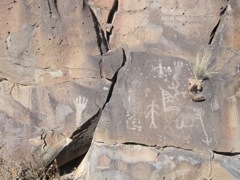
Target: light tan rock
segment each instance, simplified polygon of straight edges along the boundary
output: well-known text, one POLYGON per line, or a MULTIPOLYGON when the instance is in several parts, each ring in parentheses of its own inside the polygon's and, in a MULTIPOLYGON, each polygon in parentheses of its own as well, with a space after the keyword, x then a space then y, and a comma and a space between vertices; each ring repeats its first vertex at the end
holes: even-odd
POLYGON ((0 40, 6 47, 1 52, 1 56, 0 61, 2 65, 1 72, 1 77, 6 77, 13 82, 27 85, 54 84, 71 80, 75 78, 90 77, 94 76, 97 74, 87 73, 84 74, 73 72, 77 70, 81 71, 82 66, 89 66, 89 69, 93 68, 90 60, 93 55, 97 55, 105 53, 108 49, 105 38, 100 33, 98 36, 98 30, 93 29, 97 22, 93 22, 93 16, 88 5, 74 1, 69 4, 64 1, 58 1, 55 7, 53 0, 49 0, 42 3, 38 2, 28 1, 26 4, 20 1, 16 1, 5 7, 5 9, 2 8, 3 14, 9 14, 9 17, 13 18, 12 11, 22 17, 22 20, 15 19, 10 20, 6 19, 2 20, 2 23, 7 23, 11 21, 16 21, 17 23, 13 25, 9 24, 5 24, 4 27, 7 31, 0 40), (8 10, 8 6, 13 8, 8 10), (85 61, 89 61, 87 65, 85 61))
POLYGON ((111 23, 111 16, 114 15, 114 9, 116 5, 117 7, 117 0, 110 0, 106 1, 98 0, 89 0, 88 3, 89 4, 97 19, 100 24, 102 29, 105 33, 106 36, 106 34, 108 23, 111 23))
POLYGON ((123 1, 119 0, 119 9, 116 13, 113 23, 114 28, 110 40, 110 46, 113 48, 120 46, 124 43, 128 44, 133 51, 149 51, 164 54, 169 54, 174 56, 187 58, 190 62, 192 60, 193 56, 192 52, 196 52, 193 47, 200 48, 203 44, 207 44, 212 30, 218 22, 220 17, 220 9, 226 7, 227 1, 222 0, 217 2, 209 1, 204 2, 188 1, 140 1, 123 1))

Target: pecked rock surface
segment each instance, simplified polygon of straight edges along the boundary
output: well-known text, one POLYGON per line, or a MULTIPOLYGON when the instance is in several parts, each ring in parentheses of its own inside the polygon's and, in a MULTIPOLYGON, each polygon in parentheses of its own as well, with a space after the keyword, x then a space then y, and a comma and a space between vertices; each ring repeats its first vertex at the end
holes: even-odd
POLYGON ((208 1, 126 0, 100 0, 82 0, 12 1, 2 0, 0 4, 1 21, 0 46, 0 139, 1 159, 19 163, 30 162, 36 167, 46 166, 56 158, 59 167, 87 153, 74 175, 76 179, 202 179, 240 179, 239 164, 240 143, 239 138, 240 106, 240 46, 239 42, 240 4, 232 0, 208 1), (188 95, 188 79, 194 77, 192 68, 198 53, 204 48, 208 48, 212 56, 210 66, 214 66, 217 73, 211 79, 203 81, 203 94, 207 100, 195 103, 188 95))

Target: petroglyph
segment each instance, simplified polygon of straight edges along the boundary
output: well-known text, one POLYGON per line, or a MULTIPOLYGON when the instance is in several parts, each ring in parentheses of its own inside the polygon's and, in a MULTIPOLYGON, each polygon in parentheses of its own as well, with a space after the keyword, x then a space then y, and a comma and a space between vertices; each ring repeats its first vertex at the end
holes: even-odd
POLYGON ((159 60, 158 65, 159 66, 153 67, 151 71, 153 72, 157 72, 158 73, 158 77, 161 78, 163 78, 167 76, 167 75, 171 75, 172 74, 172 70, 170 66, 169 67, 165 67, 162 65, 162 61, 160 61, 159 60))
POLYGON ((236 72, 239 73, 240 73, 240 65, 237 65, 235 68, 236 72))
POLYGON ((49 93, 49 92, 44 86, 43 89, 48 95, 49 93))
POLYGON ((182 114, 178 116, 176 120, 176 127, 177 129, 192 128, 194 126, 195 120, 195 116, 194 116, 190 114, 184 114, 180 113, 182 114))
POLYGON ((140 131, 142 130, 141 122, 136 120, 135 115, 131 115, 128 111, 126 116, 128 117, 126 122, 127 126, 128 129, 140 131))
POLYGON ((179 83, 178 81, 173 81, 171 86, 168 86, 169 89, 174 90, 174 95, 173 96, 176 101, 179 100, 178 97, 180 94, 182 97, 186 97, 187 92, 186 91, 184 92, 185 91, 180 92, 178 89, 180 84, 179 83))
POLYGON ((151 90, 149 89, 151 88, 146 88, 144 91, 145 97, 149 97, 149 94, 151 90))
POLYGON ((148 112, 146 116, 144 117, 149 118, 149 116, 151 120, 150 127, 151 128, 155 128, 156 130, 155 117, 157 116, 161 117, 160 116, 156 110, 154 109, 159 109, 159 106, 154 103, 156 102, 152 101, 153 102, 149 105, 148 105, 146 109, 148 110, 148 112))
POLYGON ((212 139, 208 137, 208 135, 206 131, 206 129, 204 125, 202 117, 203 117, 204 113, 204 111, 200 108, 198 109, 194 109, 194 110, 196 117, 197 120, 200 120, 201 125, 204 133, 204 135, 206 139, 201 141, 203 141, 203 142, 207 144, 208 147, 212 141, 212 139))
POLYGON ((178 81, 181 73, 182 71, 183 66, 183 62, 179 61, 174 61, 174 69, 173 80, 178 81))
POLYGON ((133 80, 135 81, 131 81, 133 82, 131 83, 134 89, 138 88, 139 86, 140 88, 141 82, 140 80, 133 80))
POLYGON ((142 82, 140 80, 136 79, 133 81, 132 80, 131 86, 132 86, 128 91, 129 96, 128 97, 128 101, 131 102, 135 102, 135 97, 136 99, 135 93, 136 95, 136 90, 139 89, 142 82))
POLYGON ((169 92, 164 90, 164 89, 161 88, 162 100, 164 113, 165 112, 175 111, 177 115, 180 111, 180 108, 177 106, 173 104, 177 103, 175 101, 174 95, 173 97, 169 92))
POLYGON ((134 102, 135 92, 133 89, 129 89, 128 92, 129 96, 128 94, 128 102, 134 102))
POLYGON ((179 89, 180 85, 179 80, 180 75, 182 72, 183 66, 183 62, 179 61, 174 61, 174 73, 172 79, 173 80, 171 84, 172 85, 168 85, 168 88, 174 91, 174 95, 173 95, 175 99, 175 100, 179 100, 178 97, 179 95, 183 97, 184 99, 186 96, 187 92, 185 91, 180 91, 179 89))
POLYGON ((74 100, 74 104, 76 109, 76 125, 78 128, 81 124, 82 120, 82 113, 85 108, 86 108, 88 100, 87 98, 80 96, 78 97, 74 100))
POLYGON ((159 135, 158 137, 158 141, 161 142, 165 141, 167 138, 166 136, 162 134, 163 135, 159 135))

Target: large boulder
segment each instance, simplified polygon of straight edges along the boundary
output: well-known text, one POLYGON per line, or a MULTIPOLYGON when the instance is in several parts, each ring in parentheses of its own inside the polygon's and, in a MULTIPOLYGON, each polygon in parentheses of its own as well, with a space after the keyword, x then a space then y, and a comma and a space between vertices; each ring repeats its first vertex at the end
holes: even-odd
POLYGON ((126 53, 126 63, 119 71, 110 101, 106 105, 103 111, 94 135, 93 141, 89 151, 76 173, 76 179, 83 176, 89 179, 103 179, 113 177, 127 179, 160 179, 165 177, 167 179, 185 177, 189 179, 196 179, 207 178, 203 173, 209 173, 209 163, 211 163, 212 172, 216 172, 216 176, 208 176, 208 178, 238 179, 240 175, 239 171, 234 168, 239 166, 238 162, 240 149, 239 145, 240 97, 240 83, 238 33, 238 27, 239 7, 234 1, 200 2, 196 5, 188 2, 170 1, 144 1, 143 3, 119 1, 119 8, 114 17, 113 24, 114 28, 110 37, 110 47, 117 47, 126 42, 130 47, 126 53), (210 51, 209 67, 213 68, 213 76, 203 81, 203 89, 204 101, 199 102, 193 101, 188 88, 189 78, 195 78, 193 68, 196 63, 198 53, 202 52, 202 48, 210 51), (196 168, 193 162, 185 169, 185 152, 189 152, 201 157, 186 155, 200 164, 196 168), (162 160, 156 160, 158 153, 170 159, 169 163, 162 160), (201 153, 195 149, 201 149, 205 152, 212 152, 214 156, 209 159, 208 155, 201 153), (169 147, 174 147, 172 151, 177 152, 168 157, 169 147), (150 148, 156 153, 153 157, 149 154, 150 148), (149 155, 149 159, 142 160, 145 156, 149 155), (176 165, 173 159, 177 161, 181 164, 176 165), (159 163, 159 168, 155 165, 155 161, 159 163), (180 160, 177 156, 181 156, 184 160, 180 160), (204 10, 198 12, 199 8, 204 10), (159 151, 159 147, 163 152, 159 151))

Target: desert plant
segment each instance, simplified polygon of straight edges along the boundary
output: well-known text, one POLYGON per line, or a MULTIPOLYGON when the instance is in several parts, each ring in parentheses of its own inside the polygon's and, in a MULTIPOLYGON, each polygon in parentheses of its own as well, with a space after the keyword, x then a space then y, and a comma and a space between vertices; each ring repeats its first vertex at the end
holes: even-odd
POLYGON ((211 79, 216 72, 215 70, 216 68, 217 67, 212 64, 213 57, 212 59, 212 54, 210 50, 206 48, 206 49, 201 50, 198 54, 195 62, 193 66, 193 71, 195 78, 195 79, 202 80, 211 79))

